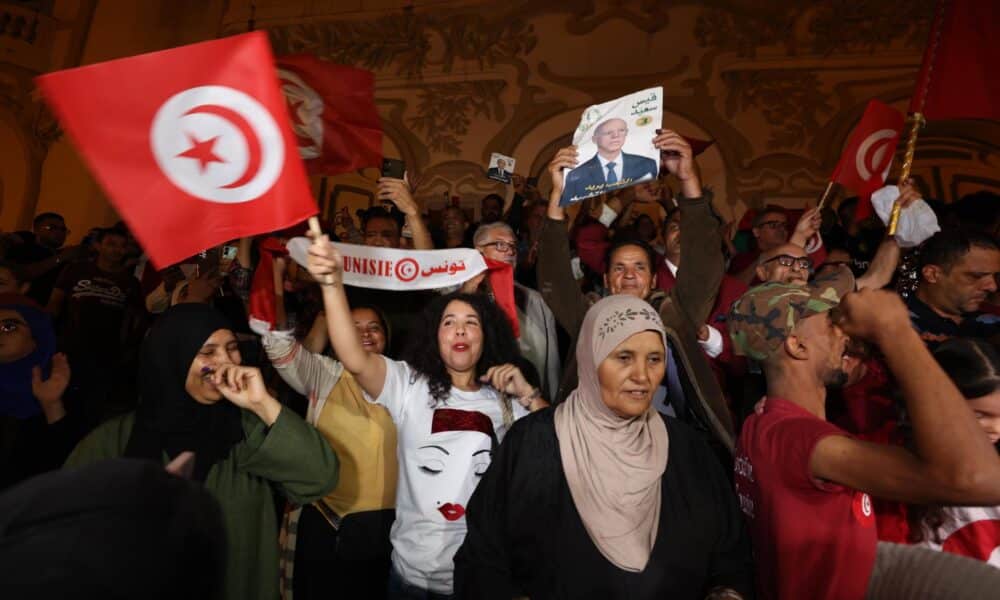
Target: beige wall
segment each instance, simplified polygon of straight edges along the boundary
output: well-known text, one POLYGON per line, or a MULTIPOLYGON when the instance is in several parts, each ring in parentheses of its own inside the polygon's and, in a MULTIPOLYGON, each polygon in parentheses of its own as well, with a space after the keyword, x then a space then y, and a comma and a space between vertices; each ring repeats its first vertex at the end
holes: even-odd
MULTIPOLYGON (((256 0, 256 28, 268 31, 277 54, 304 51, 376 71, 376 98, 384 122, 386 155, 404 157, 419 187, 418 196, 428 209, 440 208, 446 196, 459 195, 470 210, 482 196, 499 188, 483 174, 491 151, 514 155, 520 173, 539 175, 556 148, 567 143, 583 107, 646 87, 663 84, 666 97, 665 126, 717 142, 700 159, 705 179, 716 191, 716 206, 724 218, 738 218, 746 208, 770 201, 798 207, 820 195, 849 132, 873 96, 905 110, 926 36, 932 0, 888 0, 861 6, 830 0, 816 2, 731 0, 692 2, 515 0, 511 2, 352 0, 256 0)), ((26 224, 38 210, 57 210, 66 214, 75 239, 91 226, 111 223, 116 217, 67 140, 55 141, 50 120, 30 95, 32 70, 49 70, 145 52, 246 31, 250 0, 57 0, 46 39, 12 59, 0 52, 0 228, 26 224)), ((933 123, 923 132, 914 171, 926 194, 947 199, 981 186, 1000 190, 1000 123, 933 123)), ((337 176, 327 182, 327 190, 371 189, 374 173, 337 176)))

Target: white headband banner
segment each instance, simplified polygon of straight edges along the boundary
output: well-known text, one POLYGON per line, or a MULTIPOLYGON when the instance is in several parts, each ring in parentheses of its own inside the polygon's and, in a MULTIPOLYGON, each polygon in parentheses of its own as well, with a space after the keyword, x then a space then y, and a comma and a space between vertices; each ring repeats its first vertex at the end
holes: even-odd
MULTIPOLYGON (((487 267, 481 253, 474 249, 463 248, 444 250, 405 250, 333 242, 333 245, 341 255, 343 263, 343 282, 349 286, 390 290, 415 290, 436 289, 459 285, 485 271, 487 267)), ((287 243, 290 256, 301 265, 305 266, 311 240, 298 236, 287 243)))

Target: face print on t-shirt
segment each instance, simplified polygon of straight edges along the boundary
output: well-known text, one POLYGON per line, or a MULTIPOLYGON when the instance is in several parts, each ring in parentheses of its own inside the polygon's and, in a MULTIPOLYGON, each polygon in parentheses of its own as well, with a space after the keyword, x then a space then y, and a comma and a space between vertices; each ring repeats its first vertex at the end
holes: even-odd
POLYGON ((414 487, 414 497, 423 514, 439 513, 444 521, 454 522, 464 518, 466 505, 479 481, 489 466, 496 437, 489 417, 480 412, 441 408, 434 411, 431 434, 417 449, 417 461, 419 476, 424 480, 414 487))

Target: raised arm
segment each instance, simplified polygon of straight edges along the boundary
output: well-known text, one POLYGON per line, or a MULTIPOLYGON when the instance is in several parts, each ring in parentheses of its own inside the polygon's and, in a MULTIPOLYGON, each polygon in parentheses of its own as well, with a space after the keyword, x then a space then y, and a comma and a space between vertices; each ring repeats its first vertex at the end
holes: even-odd
POLYGON ((430 250, 435 248, 429 231, 420 214, 419 208, 412 195, 409 185, 405 180, 384 177, 378 180, 378 195, 380 199, 390 200, 406 217, 406 221, 413 235, 414 250, 430 250))
POLYGON ((977 422, 965 399, 939 366, 911 326, 906 307, 896 294, 886 291, 865 290, 846 296, 840 305, 844 318, 841 326, 849 335, 874 341, 878 345, 903 393, 912 423, 916 445, 915 454, 901 448, 872 444, 844 436, 828 436, 817 443, 810 460, 810 470, 815 477, 845 485, 889 499, 923 503, 986 505, 1000 504, 1000 458, 977 422))
POLYGON ((547 216, 540 232, 537 265, 538 285, 545 301, 562 327, 572 335, 575 335, 583 321, 587 309, 587 305, 579 286, 573 276, 571 262, 568 234, 565 224, 565 211, 559 204, 563 184, 562 169, 576 166, 576 149, 571 146, 558 151, 548 169, 551 176, 553 189, 550 195, 547 216))
POLYGON ((664 153, 663 166, 681 181, 681 196, 677 199, 681 210, 680 263, 677 275, 677 283, 670 292, 675 302, 696 328, 707 322, 720 286, 725 267, 718 221, 712 212, 711 194, 703 191, 690 144, 682 136, 670 130, 663 130, 654 140, 654 145, 664 153))
POLYGON ((347 370, 353 374, 364 391, 373 398, 380 396, 385 383, 386 373, 385 359, 380 355, 367 353, 363 347, 352 318, 348 301, 342 283, 342 258, 330 242, 328 236, 324 235, 314 240, 309 250, 308 265, 309 271, 321 286, 330 340, 336 355, 347 370))
POLYGON ((881 243, 867 271, 856 280, 857 289, 880 289, 889 284, 900 260, 901 250, 895 238, 889 237, 881 243))
MULTIPOLYGON (((901 249, 895 238, 890 237, 882 242, 865 274, 857 279, 857 289, 880 289, 889 284, 898 265, 901 254, 901 249)), ((920 198, 920 193, 911 178, 900 187, 900 195, 897 200, 903 210, 920 198)))

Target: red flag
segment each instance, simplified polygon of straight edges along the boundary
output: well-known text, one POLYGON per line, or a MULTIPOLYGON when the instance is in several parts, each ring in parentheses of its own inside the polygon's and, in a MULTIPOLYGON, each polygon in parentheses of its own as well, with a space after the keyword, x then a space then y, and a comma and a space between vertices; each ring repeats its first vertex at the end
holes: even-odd
POLYGON ((1000 4, 994 0, 939 0, 910 109, 911 113, 922 112, 927 119, 957 119, 964 118, 1000 120, 1000 78, 996 73, 1000 60, 1000 4))
POLYGON ((873 192, 885 185, 885 181, 904 125, 904 119, 900 112, 881 102, 873 99, 869 102, 861 119, 852 132, 840 159, 831 177, 831 181, 838 183, 854 191, 862 201, 858 205, 857 218, 864 218, 871 213, 870 197, 873 192))
POLYGON ((274 264, 275 258, 288 256, 288 251, 285 243, 276 237, 268 237, 260 242, 259 246, 260 254, 260 260, 255 270, 250 292, 249 309, 249 321, 251 329, 261 335, 274 328, 277 317, 277 298, 275 290, 274 272, 274 264))
POLYGON ((283 91, 287 98, 294 132, 299 146, 299 151, 310 174, 334 175, 366 167, 380 167, 382 159, 382 134, 381 121, 374 103, 374 76, 372 72, 331 63, 307 54, 282 56, 276 61, 283 91))
POLYGON ((257 32, 61 71, 40 77, 36 81, 101 185, 157 267, 171 265, 204 249, 232 239, 287 227, 302 221, 317 212, 294 140, 266 34, 257 32))

